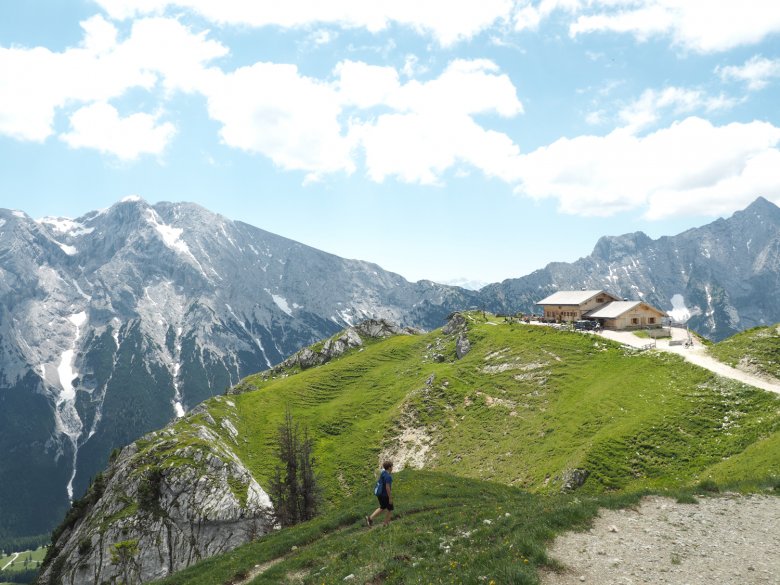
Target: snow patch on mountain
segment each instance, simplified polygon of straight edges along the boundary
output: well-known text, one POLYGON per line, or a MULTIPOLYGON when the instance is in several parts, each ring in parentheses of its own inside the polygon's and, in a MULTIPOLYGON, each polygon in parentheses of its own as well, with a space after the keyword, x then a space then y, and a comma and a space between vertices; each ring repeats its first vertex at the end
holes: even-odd
POLYGON ((61 361, 57 369, 62 390, 60 397, 63 400, 73 400, 75 397, 75 390, 72 384, 74 378, 78 377, 78 373, 74 368, 74 360, 76 344, 80 335, 81 328, 86 321, 86 312, 82 312, 70 315, 67 320, 76 327, 75 337, 71 348, 63 352, 61 361))
POLYGON ((670 300, 673 308, 667 312, 674 322, 685 323, 693 314, 687 307, 683 295, 679 294, 674 294, 670 300))
POLYGON ((59 217, 42 217, 35 222, 49 228, 56 233, 76 237, 88 235, 94 232, 94 228, 88 227, 81 223, 69 218, 59 217))
POLYGON ((289 305, 287 301, 283 296, 277 295, 273 293, 268 289, 264 289, 272 298, 275 304, 285 313, 290 316, 293 316, 292 310, 289 305))
POLYGON ((73 467, 71 476, 67 486, 68 499, 73 500, 73 482, 75 478, 77 468, 78 440, 83 428, 83 424, 75 406, 76 392, 72 382, 81 374, 74 368, 75 353, 83 325, 87 322, 86 311, 72 314, 66 320, 75 327, 75 333, 71 347, 63 352, 57 371, 61 388, 61 392, 57 398, 55 414, 60 431, 70 439, 73 447, 73 467))
POLYGON ((175 228, 169 225, 158 223, 154 220, 157 220, 151 211, 150 218, 153 223, 156 230, 161 236, 167 246, 182 253, 192 255, 186 242, 180 239, 184 229, 179 228, 175 228))
POLYGON ((70 256, 74 256, 78 254, 78 249, 73 246, 65 244, 59 242, 55 242, 66 254, 70 256))

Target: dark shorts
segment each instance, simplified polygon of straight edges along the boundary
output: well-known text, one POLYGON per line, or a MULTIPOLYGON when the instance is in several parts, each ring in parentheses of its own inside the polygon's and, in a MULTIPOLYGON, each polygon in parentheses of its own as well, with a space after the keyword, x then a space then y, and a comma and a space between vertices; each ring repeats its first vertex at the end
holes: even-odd
POLYGON ((387 495, 381 495, 377 496, 379 501, 380 508, 384 510, 385 509, 389 511, 393 511, 394 507, 392 503, 390 503, 387 495))

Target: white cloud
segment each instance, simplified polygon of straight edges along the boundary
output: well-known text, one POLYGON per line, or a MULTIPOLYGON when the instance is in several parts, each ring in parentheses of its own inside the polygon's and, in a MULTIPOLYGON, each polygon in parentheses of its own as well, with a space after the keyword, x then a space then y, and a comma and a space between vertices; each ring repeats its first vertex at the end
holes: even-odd
POLYGON ((380 182, 389 176, 394 176, 402 181, 426 184, 439 184, 442 173, 458 164, 466 164, 479 169, 487 175, 512 180, 515 173, 515 162, 520 149, 504 134, 482 128, 467 115, 454 116, 415 112, 407 114, 388 114, 380 116, 376 123, 363 126, 360 130, 360 140, 365 149, 367 173, 371 179, 380 182))
POLYGON ((157 125, 157 117, 144 113, 136 113, 124 118, 120 117, 116 109, 105 103, 96 103, 77 110, 70 118, 72 131, 61 135, 61 139, 73 148, 90 148, 114 155, 122 160, 133 160, 144 154, 161 154, 175 134, 174 125, 168 122, 157 125))
POLYGON ((45 48, 0 48, 0 133, 22 140, 43 141, 54 133, 53 123, 56 111, 75 105, 106 101, 122 96, 131 88, 153 89, 160 80, 167 89, 193 90, 198 83, 205 63, 225 54, 227 50, 221 44, 206 39, 204 34, 195 34, 176 20, 155 18, 136 21, 128 38, 120 42, 116 28, 99 15, 80 23, 85 32, 80 46, 55 53, 45 48))
POLYGON ((373 104, 391 108, 395 112, 380 115, 374 120, 353 123, 353 132, 365 151, 367 175, 379 182, 390 176, 397 176, 401 181, 436 184, 446 170, 464 164, 478 169, 487 175, 511 180, 519 149, 506 134, 484 128, 473 119, 476 114, 490 114, 509 117, 522 113, 523 109, 513 85, 507 76, 500 74, 495 64, 485 60, 455 60, 438 78, 425 82, 413 80, 401 86, 387 76, 384 83, 373 83, 383 97, 373 104))
POLYGON ((289 0, 285 2, 249 2, 245 0, 121 0, 96 0, 112 18, 123 19, 150 14, 163 14, 169 7, 191 10, 210 21, 223 25, 238 25, 255 27, 274 26, 293 28, 320 25, 333 25, 345 28, 364 28, 371 32, 379 32, 394 24, 410 27, 420 32, 433 35, 441 45, 447 46, 472 37, 495 24, 509 19, 514 5, 513 0, 428 0, 421 2, 414 0, 396 0, 381 2, 367 2, 363 0, 289 0))
POLYGON ((516 11, 514 17, 514 22, 515 30, 537 30, 542 21, 550 17, 555 11, 560 10, 566 11, 573 14, 580 10, 582 3, 580 0, 542 0, 535 3, 530 0, 526 0, 516 11))
POLYGON ((594 0, 587 4, 593 9, 584 14, 580 14, 570 27, 571 36, 597 32, 613 32, 633 34, 640 41, 659 35, 671 36, 674 43, 684 48, 703 53, 723 51, 739 46, 758 43, 769 35, 780 32, 780 3, 763 0, 594 0))
POLYGON ((523 112, 509 77, 500 73, 494 62, 455 60, 437 78, 424 82, 412 80, 402 84, 395 68, 350 61, 341 62, 334 69, 334 82, 327 82, 304 76, 292 65, 261 63, 226 74, 212 68, 202 90, 208 97, 209 116, 223 124, 220 134, 225 144, 269 157, 281 168, 306 171, 312 180, 334 172, 355 172, 358 153, 364 151, 368 176, 379 181, 391 175, 410 182, 437 183, 443 172, 460 163, 473 166, 492 176, 509 177, 517 147, 506 135, 486 129, 473 120, 476 114, 494 114, 507 117, 523 112))
POLYGON ((755 55, 741 66, 729 66, 716 68, 716 73, 718 73, 723 81, 735 80, 746 82, 750 91, 757 91, 766 87, 772 79, 780 78, 780 59, 768 59, 759 55, 755 55))
POLYGON ((313 174, 310 179, 322 174, 342 171, 351 172, 355 169, 351 153, 353 146, 350 139, 343 133, 339 118, 342 107, 336 91, 327 83, 301 75, 294 65, 267 63, 257 63, 226 74, 218 70, 211 70, 208 80, 200 89, 207 95, 209 116, 223 124, 219 134, 226 145, 266 156, 283 169, 302 170, 313 174))
POLYGON ((677 115, 686 114, 699 110, 710 112, 727 109, 734 106, 738 101, 721 95, 717 97, 708 96, 703 90, 675 87, 667 87, 660 91, 651 89, 646 90, 639 98, 619 111, 618 116, 622 122, 624 128, 631 132, 637 132, 659 121, 662 115, 667 112, 677 115))
POLYGON ((365 109, 387 103, 399 90, 401 86, 397 72, 393 67, 369 65, 363 62, 343 61, 336 65, 334 72, 338 78, 336 85, 340 96, 340 100, 343 104, 356 106, 365 109))
POLYGON ((775 171, 780 165, 780 129, 767 122, 736 123, 717 127, 700 118, 691 117, 645 136, 638 136, 625 129, 618 129, 605 136, 582 136, 572 139, 561 139, 520 158, 518 169, 521 183, 516 192, 536 199, 555 198, 562 212, 581 215, 604 216, 635 209, 645 209, 646 217, 654 219, 686 213, 718 214, 739 209, 760 195, 775 199, 780 197, 780 179, 775 171))
POLYGON ((405 77, 412 78, 424 74, 428 72, 428 67, 421 65, 417 56, 413 54, 406 54, 404 65, 401 71, 405 77))
POLYGON ((338 33, 334 32, 324 29, 320 29, 313 32, 309 35, 309 40, 316 46, 322 46, 327 45, 335 41, 339 37, 338 33))
POLYGON ((780 32, 780 3, 765 0, 523 0, 514 14, 515 30, 536 30, 544 20, 551 18, 556 13, 562 13, 569 22, 570 36, 608 32, 634 35, 640 42, 656 36, 670 36, 674 44, 701 53, 724 51, 740 46, 758 43, 768 36, 780 32))

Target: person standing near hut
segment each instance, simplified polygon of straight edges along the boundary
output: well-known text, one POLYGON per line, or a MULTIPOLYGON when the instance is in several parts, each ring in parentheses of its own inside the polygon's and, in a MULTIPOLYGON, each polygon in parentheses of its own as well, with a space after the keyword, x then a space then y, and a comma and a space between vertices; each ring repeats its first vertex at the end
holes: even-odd
POLYGON ((392 497, 392 484, 393 478, 392 476, 393 462, 388 460, 383 463, 383 469, 378 479, 374 489, 374 493, 377 497, 379 502, 379 507, 369 516, 364 517, 368 526, 371 527, 375 518, 385 510, 385 518, 383 524, 385 527, 389 524, 394 507, 392 497))

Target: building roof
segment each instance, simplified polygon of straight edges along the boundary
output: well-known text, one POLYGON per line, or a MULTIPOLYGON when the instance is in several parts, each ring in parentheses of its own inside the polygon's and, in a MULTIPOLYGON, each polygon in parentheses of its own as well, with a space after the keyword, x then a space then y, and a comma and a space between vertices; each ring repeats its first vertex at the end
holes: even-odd
POLYGON ((574 291, 559 291, 535 303, 538 305, 579 305, 600 294, 606 295, 610 298, 615 299, 616 297, 602 290, 576 290, 574 291))
POLYGON ((664 317, 665 313, 641 301, 614 301, 587 313, 583 317, 592 318, 599 318, 612 319, 617 318, 625 313, 641 304, 656 312, 664 317))

